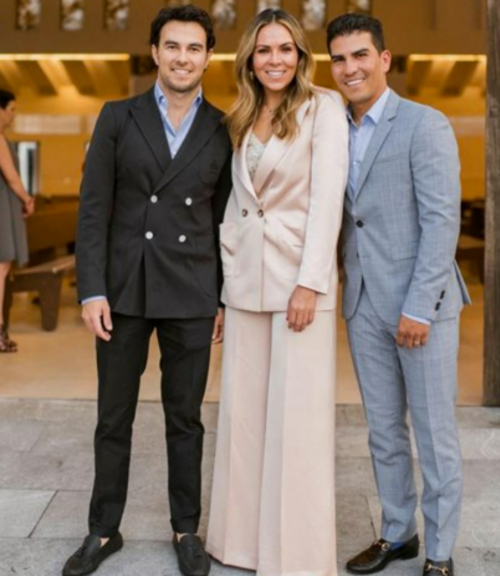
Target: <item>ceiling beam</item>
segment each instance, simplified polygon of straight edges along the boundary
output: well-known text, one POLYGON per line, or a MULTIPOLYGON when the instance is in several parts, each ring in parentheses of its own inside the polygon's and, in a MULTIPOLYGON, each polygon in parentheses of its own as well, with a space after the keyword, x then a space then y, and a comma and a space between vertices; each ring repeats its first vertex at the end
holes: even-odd
POLYGON ((21 72, 28 81, 31 86, 40 94, 52 96, 58 94, 57 84, 44 71, 39 62, 35 61, 26 61, 20 60, 15 62, 21 72))
POLYGON ((96 89, 92 78, 84 62, 80 61, 74 61, 64 60, 63 63, 64 67, 72 82, 80 94, 90 96, 96 96, 96 89))
POLYGON ((428 80, 432 69, 432 60, 424 60, 412 61, 408 68, 407 79, 407 90, 409 95, 413 96, 417 96, 428 80))
POLYGON ((479 61, 462 61, 458 60, 451 69, 442 86, 441 90, 442 96, 460 96, 471 81, 479 64, 479 61))

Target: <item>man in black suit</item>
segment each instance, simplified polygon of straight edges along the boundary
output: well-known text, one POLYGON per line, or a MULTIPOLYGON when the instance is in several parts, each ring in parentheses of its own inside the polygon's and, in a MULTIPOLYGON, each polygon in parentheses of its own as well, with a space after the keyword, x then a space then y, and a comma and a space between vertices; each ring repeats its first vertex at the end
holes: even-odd
POLYGON ((221 121, 223 115, 202 97, 201 83, 215 43, 212 25, 207 12, 191 5, 161 10, 151 25, 151 51, 159 70, 155 87, 138 97, 105 105, 98 119, 87 158, 82 187, 77 242, 77 265, 79 298, 83 305, 82 316, 88 328, 97 336, 98 398, 98 423, 95 435, 95 480, 89 515, 89 533, 81 548, 66 561, 63 576, 80 576, 94 572, 104 559, 121 548, 123 541, 118 530, 126 502, 133 421, 138 399, 140 378, 146 366, 150 336, 155 328, 161 352, 162 398, 166 422, 171 520, 180 569, 185 576, 207 576, 211 564, 196 533, 200 517, 201 465, 204 429, 200 417, 209 364, 211 342, 222 340, 222 311, 218 309, 221 273, 218 245, 218 228, 231 187, 230 168, 231 147, 227 131, 221 121))

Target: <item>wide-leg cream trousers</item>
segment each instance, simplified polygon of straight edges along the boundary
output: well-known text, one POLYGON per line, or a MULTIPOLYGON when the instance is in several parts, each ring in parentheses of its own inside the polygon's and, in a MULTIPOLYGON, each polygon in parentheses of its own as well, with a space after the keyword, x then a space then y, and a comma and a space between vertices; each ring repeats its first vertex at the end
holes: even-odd
POLYGON ((255 313, 226 308, 225 333, 222 367, 222 387, 213 486, 206 550, 215 558, 225 564, 256 570, 259 576, 299 575, 304 576, 336 576, 334 451, 336 311, 317 312, 313 324, 299 334, 287 328, 286 313, 255 313))

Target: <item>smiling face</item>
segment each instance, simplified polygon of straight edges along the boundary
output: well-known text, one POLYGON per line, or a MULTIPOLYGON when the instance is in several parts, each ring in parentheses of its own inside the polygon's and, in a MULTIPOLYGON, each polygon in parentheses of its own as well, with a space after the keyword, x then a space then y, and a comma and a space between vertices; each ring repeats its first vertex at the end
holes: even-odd
POLYGON ((389 70, 391 61, 391 53, 386 50, 379 53, 373 42, 371 34, 367 32, 357 32, 347 35, 337 36, 330 42, 331 68, 331 73, 339 89, 348 101, 355 116, 361 118, 373 105, 383 93, 387 87, 386 75, 389 70))
POLYGON ((16 104, 15 100, 11 100, 4 109, 0 107, 0 129, 8 128, 12 123, 15 117, 16 111, 16 104))
POLYGON ((275 96, 284 93, 295 77, 297 70, 299 59, 298 49, 290 32, 283 24, 271 23, 262 28, 257 35, 256 42, 252 57, 252 68, 256 77, 263 87, 265 93, 275 96))
POLYGON ((202 26, 195 22, 184 22, 171 20, 162 28, 158 46, 152 46, 152 55, 158 67, 158 79, 163 92, 168 96, 169 92, 180 94, 199 90, 203 75, 208 65, 212 52, 207 50, 207 38, 206 33, 202 26))

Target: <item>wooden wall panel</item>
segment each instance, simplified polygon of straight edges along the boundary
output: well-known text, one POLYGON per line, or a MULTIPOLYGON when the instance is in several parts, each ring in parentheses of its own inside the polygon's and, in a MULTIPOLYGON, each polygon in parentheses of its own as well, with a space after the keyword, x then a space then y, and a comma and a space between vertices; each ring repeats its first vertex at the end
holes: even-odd
MULTIPOLYGON (((147 42, 150 23, 159 8, 165 4, 162 0, 130 0, 130 23, 128 31, 105 31, 104 26, 104 0, 86 0, 85 30, 77 32, 61 32, 60 27, 59 1, 44 2, 40 29, 26 32, 15 30, 15 0, 0 1, 0 53, 117 53, 146 54, 150 51, 147 42)), ((393 0, 374 0, 374 14, 384 21, 389 45, 395 54, 405 54, 418 52, 431 53, 485 53, 486 37, 485 25, 486 13, 483 0, 408 0, 397 2, 393 0)), ((218 31, 217 52, 234 52, 246 24, 255 14, 257 0, 238 0, 238 20, 236 30, 218 31)), ((345 0, 327 0, 327 21, 345 11, 345 0)), ((325 53, 325 31, 309 34, 314 51, 325 53)), ((300 0, 283 0, 283 7, 296 15, 300 15, 300 0)), ((198 5, 210 10, 211 0, 199 0, 198 5)))

